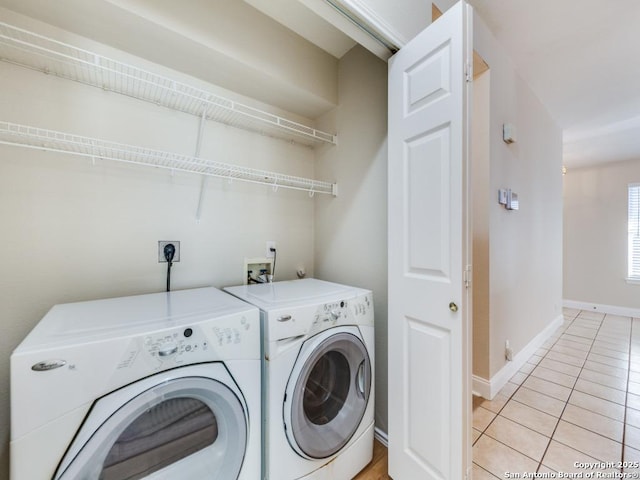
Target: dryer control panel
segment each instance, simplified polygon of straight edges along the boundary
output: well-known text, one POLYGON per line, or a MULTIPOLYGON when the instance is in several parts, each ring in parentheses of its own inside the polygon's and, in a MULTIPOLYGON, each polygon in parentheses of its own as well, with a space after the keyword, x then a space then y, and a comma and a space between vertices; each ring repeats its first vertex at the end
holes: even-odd
POLYGON ((199 329, 188 327, 179 331, 165 332, 159 334, 146 336, 144 340, 144 347, 146 351, 151 357, 155 357, 161 361, 172 361, 177 363, 181 361, 183 356, 197 356, 200 351, 206 351, 209 347, 207 340, 199 329))
POLYGON ((234 318, 220 318, 210 322, 199 322, 189 325, 161 330, 131 339, 117 366, 117 370, 123 375, 135 375, 138 370, 160 371, 183 365, 205 362, 243 359, 260 358, 260 338, 258 313, 256 309, 255 315, 239 315, 234 318))

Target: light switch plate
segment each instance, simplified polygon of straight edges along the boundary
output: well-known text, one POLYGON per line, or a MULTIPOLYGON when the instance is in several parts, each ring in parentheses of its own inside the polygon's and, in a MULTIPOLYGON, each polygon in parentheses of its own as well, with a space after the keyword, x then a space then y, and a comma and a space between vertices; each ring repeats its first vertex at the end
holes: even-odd
POLYGON ((499 204, 504 205, 508 204, 507 203, 507 190, 505 189, 499 189, 498 196, 498 200, 499 204))

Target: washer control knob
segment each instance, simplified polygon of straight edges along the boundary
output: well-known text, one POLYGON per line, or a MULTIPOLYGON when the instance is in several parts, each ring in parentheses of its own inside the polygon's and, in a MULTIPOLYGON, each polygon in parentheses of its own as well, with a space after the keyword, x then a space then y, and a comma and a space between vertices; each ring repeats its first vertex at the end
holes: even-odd
POLYGON ((158 355, 161 357, 167 357, 172 355, 176 353, 178 349, 178 346, 174 343, 168 343, 161 346, 158 351, 158 355))
POLYGON ((331 316, 334 321, 337 320, 340 316, 340 312, 333 310, 331 310, 330 313, 331 316))

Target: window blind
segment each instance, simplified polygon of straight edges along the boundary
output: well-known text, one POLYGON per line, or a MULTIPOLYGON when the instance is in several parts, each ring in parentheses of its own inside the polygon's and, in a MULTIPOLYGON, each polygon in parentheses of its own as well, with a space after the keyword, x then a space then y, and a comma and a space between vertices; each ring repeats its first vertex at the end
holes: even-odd
POLYGON ((628 188, 628 278, 636 280, 640 280, 640 184, 630 184, 628 188))

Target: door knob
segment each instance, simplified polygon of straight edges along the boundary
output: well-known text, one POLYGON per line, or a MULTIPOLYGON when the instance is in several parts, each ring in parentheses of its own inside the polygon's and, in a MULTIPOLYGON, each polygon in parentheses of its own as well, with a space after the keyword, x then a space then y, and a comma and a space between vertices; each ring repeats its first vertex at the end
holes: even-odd
POLYGON ((449 303, 449 308, 452 312, 456 312, 458 311, 458 307, 456 303, 452 302, 449 303))

